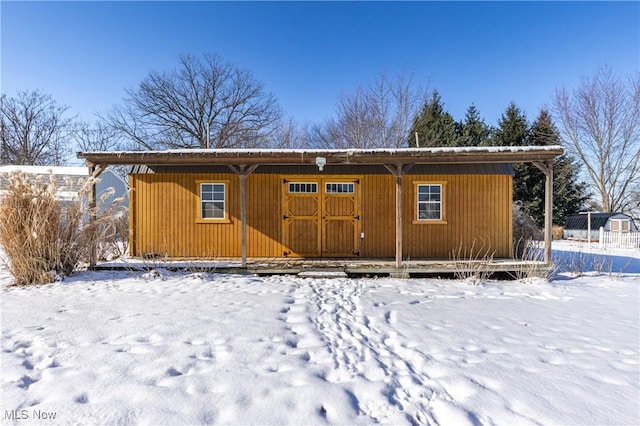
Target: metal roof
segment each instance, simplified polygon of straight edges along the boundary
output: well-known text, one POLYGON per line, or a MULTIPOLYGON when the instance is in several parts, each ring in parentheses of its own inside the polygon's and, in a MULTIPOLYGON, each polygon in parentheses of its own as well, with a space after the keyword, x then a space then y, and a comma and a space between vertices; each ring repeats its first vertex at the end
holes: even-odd
POLYGON ((212 149, 208 150, 196 149, 153 151, 79 152, 77 156, 94 165, 206 165, 220 164, 225 165, 291 165, 302 164, 315 165, 317 157, 325 157, 327 165, 344 164, 381 164, 392 165, 415 164, 463 164, 486 163, 507 163, 549 161, 564 153, 562 146, 476 147, 403 148, 399 149, 329 149, 325 150, 315 149, 212 149))
MULTIPOLYGON (((570 216, 566 219, 565 229, 588 230, 588 214, 580 214, 576 215, 570 216)), ((621 216, 630 217, 622 213, 616 212, 612 213, 591 213, 591 229, 597 230, 601 227, 605 227, 608 220, 612 217, 617 216, 621 216)))
MULTIPOLYGON (((455 175, 514 175, 513 166, 509 163, 482 163, 478 164, 419 164, 410 169, 407 174, 436 175, 442 174, 455 175)), ((168 173, 230 173, 231 169, 225 165, 218 164, 214 165, 206 165, 134 165, 129 168, 129 174, 168 173)), ((355 175, 389 174, 388 170, 382 165, 354 164, 350 165, 333 165, 324 169, 324 174, 355 175)), ((318 166, 313 165, 269 165, 260 166, 254 173, 259 174, 319 174, 318 166)))

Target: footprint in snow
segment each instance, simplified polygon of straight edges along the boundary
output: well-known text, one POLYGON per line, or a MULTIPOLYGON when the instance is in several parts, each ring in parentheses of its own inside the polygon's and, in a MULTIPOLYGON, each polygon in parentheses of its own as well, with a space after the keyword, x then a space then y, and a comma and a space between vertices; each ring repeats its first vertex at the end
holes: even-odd
POLYGON ((166 371, 166 375, 170 377, 174 377, 181 376, 183 373, 179 371, 173 367, 171 367, 166 371))
POLYGON ((85 404, 89 402, 89 399, 87 394, 85 393, 83 393, 79 395, 73 400, 77 403, 81 404, 85 404))
POLYGON ((397 319, 397 312, 395 311, 387 311, 385 315, 385 321, 386 319, 387 323, 392 324, 396 323, 397 319))
POLYGON ((25 375, 20 378, 20 382, 18 383, 18 387, 23 389, 28 390, 31 385, 39 381, 40 380, 27 375, 25 375))

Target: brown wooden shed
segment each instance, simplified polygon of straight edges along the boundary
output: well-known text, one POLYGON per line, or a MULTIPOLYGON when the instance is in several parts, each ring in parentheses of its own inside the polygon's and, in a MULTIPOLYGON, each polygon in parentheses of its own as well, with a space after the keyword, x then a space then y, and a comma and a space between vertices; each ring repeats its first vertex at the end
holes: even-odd
MULTIPOLYGON (((493 147, 323 150, 269 150, 241 149, 99 152, 79 153, 96 175, 108 165, 133 165, 130 181, 130 249, 133 256, 160 255, 175 258, 240 258, 245 266, 248 258, 335 258, 394 259, 398 268, 405 259, 448 259, 454 251, 482 244, 500 258, 512 258, 512 162, 532 162, 547 174, 547 217, 551 216, 552 161, 564 151, 558 146, 542 147, 493 147)), ((551 223, 546 234, 549 254, 551 223)))

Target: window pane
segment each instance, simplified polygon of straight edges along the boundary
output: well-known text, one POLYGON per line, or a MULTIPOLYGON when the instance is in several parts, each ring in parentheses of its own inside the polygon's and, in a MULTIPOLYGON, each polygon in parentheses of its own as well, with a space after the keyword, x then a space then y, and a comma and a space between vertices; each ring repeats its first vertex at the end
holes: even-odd
POLYGON ((441 220, 442 218, 441 209, 442 207, 441 203, 442 199, 442 186, 440 185, 418 184, 418 198, 417 202, 418 206, 418 220, 441 220))
POLYGON ((224 203, 212 202, 202 202, 202 219, 224 219, 224 203))
POLYGON ((317 193, 317 184, 315 183, 289 183, 289 193, 317 193))
POLYGON ((212 200, 213 198, 213 190, 212 185, 208 184, 201 184, 201 199, 204 200, 212 200))
POLYGON ((225 219, 225 184, 219 183, 204 183, 200 185, 201 217, 203 219, 225 219))
POLYGON ((426 207, 421 209, 420 208, 418 218, 422 220, 439 220, 441 219, 440 212, 439 208, 432 208, 424 206, 426 207))
POLYGON ((354 193, 354 184, 352 183, 327 183, 325 187, 326 194, 327 193, 343 193, 347 194, 350 193, 354 193))

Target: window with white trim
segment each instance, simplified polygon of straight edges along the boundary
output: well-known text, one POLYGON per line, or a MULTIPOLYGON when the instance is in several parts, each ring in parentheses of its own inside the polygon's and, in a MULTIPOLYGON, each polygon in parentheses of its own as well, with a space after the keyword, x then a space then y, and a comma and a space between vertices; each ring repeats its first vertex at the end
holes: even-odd
POLYGON ((611 219, 610 231, 615 232, 629 232, 630 230, 630 220, 626 219, 611 219))
POLYGON ((443 220, 442 207, 442 184, 417 184, 417 219, 420 221, 439 221, 443 220))
POLYGON ((200 183, 200 219, 207 220, 224 220, 226 217, 225 203, 226 205, 226 187, 225 183, 208 183, 200 183))

